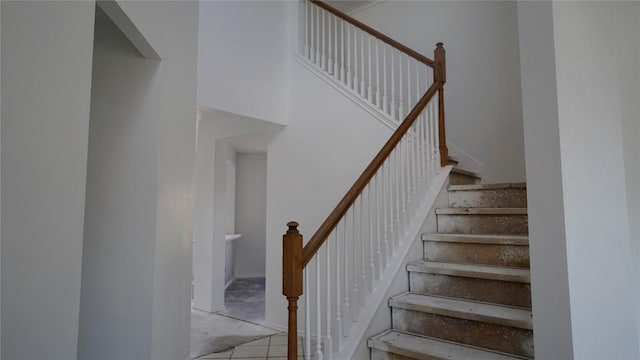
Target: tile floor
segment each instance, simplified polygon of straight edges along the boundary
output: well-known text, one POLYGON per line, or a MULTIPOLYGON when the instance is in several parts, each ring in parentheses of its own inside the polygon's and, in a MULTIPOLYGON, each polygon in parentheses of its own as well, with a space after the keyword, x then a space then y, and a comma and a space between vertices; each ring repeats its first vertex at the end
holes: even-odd
MULTIPOLYGON (((277 334, 272 336, 266 337, 237 347, 231 350, 225 352, 210 354, 197 359, 209 359, 258 360, 287 359, 287 338, 285 334, 277 334)), ((303 355, 304 349, 302 345, 302 340, 300 337, 298 344, 299 359, 304 359, 303 355)), ((311 355, 310 359, 315 359, 315 357, 311 355)))
POLYGON ((225 291, 225 310, 218 314, 230 317, 258 324, 264 323, 265 313, 265 277, 258 277, 256 278, 242 278, 236 279, 229 285, 225 291))

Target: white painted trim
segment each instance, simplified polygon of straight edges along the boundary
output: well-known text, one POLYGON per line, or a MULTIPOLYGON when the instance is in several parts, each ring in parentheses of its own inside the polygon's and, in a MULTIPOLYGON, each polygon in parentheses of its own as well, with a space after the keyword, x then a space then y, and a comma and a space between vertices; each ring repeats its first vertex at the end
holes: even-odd
POLYGON ((192 309, 210 314, 217 313, 215 312, 220 312, 225 310, 225 308, 224 306, 220 306, 213 308, 209 309, 211 310, 204 309, 194 306, 192 306, 192 309))
POLYGON ((394 120, 389 117, 384 115, 380 110, 364 101, 357 93, 349 89, 337 82, 325 72, 299 54, 295 54, 295 60, 301 64, 321 79, 337 90, 356 104, 368 112, 374 117, 388 127, 393 130, 397 128, 399 124, 394 120))
POLYGON ((116 0, 101 0, 96 3, 121 31, 140 53, 145 59, 161 59, 157 52, 142 33, 125 12, 116 0))
POLYGON ((484 172, 484 164, 470 155, 454 144, 450 142, 447 142, 447 146, 449 149, 449 155, 455 158, 459 161, 458 166, 456 166, 462 169, 473 172, 477 174, 481 177, 484 172))
POLYGON ((393 282, 396 275, 399 271, 404 271, 406 265, 405 260, 412 246, 415 241, 422 241, 420 234, 425 221, 432 212, 441 191, 448 183, 448 176, 453 166, 447 166, 442 168, 433 180, 433 183, 425 196, 424 200, 414 218, 422 221, 414 221, 400 240, 400 248, 382 277, 373 292, 368 298, 371 300, 365 308, 360 312, 360 319, 350 331, 346 338, 345 349, 336 357, 340 359, 349 359, 353 358, 354 354, 366 333, 375 315, 376 311, 382 302, 387 301, 386 295, 393 282))

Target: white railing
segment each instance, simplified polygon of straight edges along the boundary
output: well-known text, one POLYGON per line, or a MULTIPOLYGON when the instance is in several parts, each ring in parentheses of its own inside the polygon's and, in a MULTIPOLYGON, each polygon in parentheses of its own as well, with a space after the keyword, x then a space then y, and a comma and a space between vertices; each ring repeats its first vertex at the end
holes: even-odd
POLYGON ((361 320, 360 314, 369 304, 368 299, 385 275, 385 269, 393 260, 404 234, 414 221, 425 220, 414 217, 440 166, 437 142, 437 101, 435 97, 423 111, 413 125, 357 199, 304 270, 304 355, 307 360, 312 354, 317 359, 336 359, 344 349, 352 328, 361 320))
POLYGON ((304 338, 302 353, 306 359, 345 359, 353 352, 400 264, 402 251, 405 255, 410 241, 415 237, 427 213, 425 200, 447 154, 444 138, 443 86, 445 82, 444 48, 438 43, 433 61, 324 4, 305 0, 300 3, 301 28, 300 56, 317 71, 321 72, 341 87, 376 109, 396 127, 395 132, 341 201, 304 247, 295 222, 288 223, 289 229, 283 238, 283 293, 289 301, 289 358, 293 359, 297 353, 296 339, 298 327, 304 338), (304 296, 302 327, 297 323, 297 302, 300 295, 304 296))
POLYGON ((433 70, 424 58, 417 58, 399 50, 374 34, 367 32, 309 1, 305 0, 301 3, 300 14, 302 34, 298 49, 300 56, 317 69, 333 79, 338 84, 377 110, 391 122, 397 124, 402 121, 433 82, 433 70))

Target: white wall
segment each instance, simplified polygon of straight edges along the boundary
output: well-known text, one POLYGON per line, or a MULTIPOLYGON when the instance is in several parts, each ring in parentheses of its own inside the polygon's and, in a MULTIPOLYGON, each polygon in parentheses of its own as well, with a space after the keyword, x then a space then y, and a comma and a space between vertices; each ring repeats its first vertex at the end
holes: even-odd
POLYGON ((163 1, 159 2, 122 2, 121 6, 157 51, 162 59, 154 82, 152 97, 154 105, 153 110, 149 115, 156 121, 157 150, 156 207, 153 294, 153 312, 151 328, 151 359, 185 359, 189 352, 191 256, 192 236, 192 194, 191 189, 194 165, 196 102, 196 86, 198 19, 198 3, 194 1, 163 1))
POLYGON ((526 159, 529 228, 531 268, 533 320, 535 357, 543 359, 573 359, 571 319, 564 217, 562 170, 558 124, 558 109, 556 87, 553 17, 551 2, 535 2, 518 2, 519 36, 522 80, 523 112, 526 159))
POLYGON ((96 14, 91 101, 83 257, 82 290, 80 314, 78 357, 82 359, 137 358, 141 359, 150 358, 153 292, 156 196, 156 164, 154 160, 157 155, 154 118, 143 115, 152 112, 152 102, 147 101, 159 63, 143 58, 136 49, 102 10, 97 9, 96 14))
MULTIPOLYGON (((640 159, 637 155, 640 151, 638 140, 640 136, 640 103, 636 100, 640 90, 640 45, 637 40, 640 36, 640 3, 634 2, 624 2, 615 13, 614 21, 615 31, 619 94, 622 125, 623 146, 625 167, 628 214, 632 252, 633 274, 640 274, 640 222, 636 220, 640 218, 640 159)), ((640 324, 640 301, 636 301, 637 308, 638 324, 640 324)), ((640 285, 637 280, 635 284, 638 289, 638 299, 640 299, 640 285)), ((640 337, 637 343, 640 344, 640 337)))
POLYGON ((236 195, 236 231, 243 236, 234 241, 234 273, 236 278, 247 277, 265 277, 266 245, 266 199, 267 177, 267 155, 263 153, 253 153, 251 154, 238 154, 237 158, 236 195))
POLYGON ((637 60, 638 11, 629 4, 598 2, 523 3, 519 3, 519 13, 524 115, 528 181, 534 325, 536 357, 593 359, 610 358, 638 358, 638 295, 636 242, 629 221, 635 221, 631 203, 637 204, 637 194, 628 194, 629 183, 637 180, 628 171, 638 167, 625 158, 627 149, 636 150, 625 131, 632 131, 637 121, 637 96, 622 92, 638 90, 633 79, 638 77, 637 60))
MULTIPOLYGON (((559 124, 564 192, 565 216, 574 352, 575 358, 636 358, 640 356, 637 342, 638 326, 635 311, 637 274, 633 274, 623 151, 622 121, 616 64, 615 14, 618 10, 615 3, 553 3, 557 79, 559 124), (594 284, 598 285, 598 291, 594 293, 594 284)), ((630 34, 631 39, 636 39, 637 34, 630 34)))
POLYGON ((2 359, 76 359, 80 295, 85 187, 94 13, 93 2, 2 2, 2 102, 1 106, 2 128, 2 252, 2 359))
MULTIPOLYGON (((193 258, 194 292, 193 307, 197 309, 210 312, 224 309, 224 269, 225 259, 224 229, 217 229, 218 237, 214 237, 214 201, 218 200, 214 193, 214 178, 216 170, 220 171, 221 166, 215 166, 216 158, 216 151, 215 140, 212 123, 201 119, 198 124, 198 135, 193 195, 194 199, 194 217, 193 234, 195 241, 193 245, 193 258)), ((217 155, 223 162, 222 170, 226 169, 224 163, 226 157, 217 155)))
POLYGON ((282 293, 282 238, 288 221, 294 220, 300 223, 300 230, 306 243, 375 155, 392 133, 389 128, 372 118, 370 114, 338 92, 299 63, 295 62, 291 70, 290 117, 291 123, 271 141, 268 151, 267 168, 267 199, 266 298, 266 324, 285 326, 287 302, 282 293))
POLYGON ((447 70, 447 83, 445 89, 446 123, 447 139, 467 153, 484 164, 483 182, 512 181, 524 181, 525 175, 523 135, 521 108, 518 38, 518 28, 516 12, 516 2, 492 1, 386 1, 357 12, 351 16, 432 58, 436 42, 443 42, 446 50, 447 70))
POLYGON ((280 123, 286 123, 287 70, 290 59, 288 51, 288 1, 201 1, 200 6, 200 35, 198 59, 198 104, 259 119, 280 123))

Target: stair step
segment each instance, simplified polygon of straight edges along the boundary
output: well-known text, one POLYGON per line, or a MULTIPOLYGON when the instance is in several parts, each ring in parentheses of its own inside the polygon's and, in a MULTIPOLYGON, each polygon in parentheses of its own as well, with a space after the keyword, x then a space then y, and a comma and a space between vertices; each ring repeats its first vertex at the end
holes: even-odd
POLYGON ((531 309, 531 285, 527 283, 469 277, 414 271, 409 271, 409 288, 411 292, 415 293, 471 300, 524 308, 531 309))
POLYGON ((504 183, 502 184, 484 184, 462 185, 456 185, 450 186, 448 194, 450 207, 483 207, 506 208, 527 208, 527 195, 525 183, 504 183))
POLYGON ((412 293, 405 293, 392 297, 389 301, 390 307, 422 312, 463 319, 524 329, 528 330, 532 330, 532 316, 530 310, 485 303, 434 296, 424 295, 412 293))
POLYGON ((524 268, 502 267, 472 264, 452 263, 438 262, 419 260, 408 264, 406 269, 411 272, 416 272, 436 274, 485 279, 524 283, 530 283, 530 271, 524 268))
POLYGON ((436 209, 438 232, 443 233, 484 234, 507 234, 524 235, 528 233, 528 220, 526 208, 441 208, 436 209))
POLYGON ((531 328, 531 311, 527 309, 466 300, 410 293, 405 293, 390 299, 389 304, 391 308, 393 329, 483 348, 519 356, 533 357, 533 332, 531 328))
POLYGON ((479 183, 481 179, 479 175, 475 173, 469 171, 463 170, 455 166, 451 170, 449 177, 449 185, 475 184, 479 183))
POLYGON ((449 188, 450 191, 478 190, 484 190, 507 189, 526 189, 526 183, 521 182, 519 183, 505 183, 483 184, 479 184, 457 185, 450 185, 449 188))
POLYGON ((495 245, 504 245, 529 246, 529 238, 525 235, 512 235, 490 234, 455 234, 434 233, 422 234, 422 241, 445 242, 478 244, 495 245))
MULTIPOLYGON (((519 245, 513 245, 514 240, 522 240, 507 237, 495 239, 490 236, 465 238, 459 234, 463 241, 450 241, 456 239, 455 237, 445 238, 443 242, 436 236, 423 236, 423 239, 431 239, 435 238, 436 240, 425 240, 423 243, 424 260, 443 262, 462 263, 477 264, 529 268, 529 255, 528 246, 522 245, 523 241, 515 241, 519 245)), ((528 244, 525 239, 524 244, 528 244)))
POLYGON ((440 208, 436 210, 436 214, 439 215, 527 215, 527 208, 440 208))
POLYGON ((368 340, 368 345, 372 350, 372 360, 409 359, 421 360, 444 359, 477 360, 502 360, 525 359, 521 357, 516 357, 501 353, 461 344, 393 330, 389 330, 368 340), (388 353, 396 355, 392 356, 388 353))

